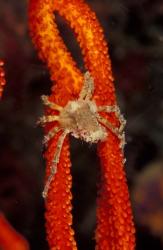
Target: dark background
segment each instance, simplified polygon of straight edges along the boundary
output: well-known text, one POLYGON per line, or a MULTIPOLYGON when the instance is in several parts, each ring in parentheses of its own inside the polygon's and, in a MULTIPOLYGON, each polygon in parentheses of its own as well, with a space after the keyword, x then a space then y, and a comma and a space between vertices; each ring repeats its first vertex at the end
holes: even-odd
MULTIPOLYGON (((127 144, 125 150, 125 154, 127 159, 126 168, 137 232, 137 250, 163 250, 163 99, 163 0, 87 0, 97 15, 103 27, 109 46, 115 80, 116 91, 119 105, 127 120, 126 133, 127 144)), ((44 149, 42 145, 43 131, 40 127, 36 127, 36 121, 43 112, 43 107, 40 100, 40 95, 50 93, 51 84, 48 71, 37 56, 28 33, 27 16, 27 10, 28 0, 0 0, 0 58, 5 59, 5 66, 7 82, 3 98, 0 104, 0 209, 16 229, 28 239, 32 250, 44 250, 49 249, 45 239, 44 216, 44 204, 42 194, 45 165, 42 155, 44 149)), ((96 182, 98 178, 99 163, 96 153, 96 146, 91 146, 71 138, 71 149, 73 182, 74 226, 79 250, 94 250, 93 232, 95 228, 96 190, 96 182)), ((72 34, 62 18, 58 16, 57 21, 63 37, 78 63, 79 67, 83 70, 79 49, 72 34)))

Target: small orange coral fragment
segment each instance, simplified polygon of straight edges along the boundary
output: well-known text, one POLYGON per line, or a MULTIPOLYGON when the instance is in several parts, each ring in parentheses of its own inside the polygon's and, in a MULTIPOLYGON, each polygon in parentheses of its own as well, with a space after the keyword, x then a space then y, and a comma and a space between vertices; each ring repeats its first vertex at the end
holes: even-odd
POLYGON ((17 232, 15 230, 9 223, 1 213, 0 214, 0 249, 7 250, 29 250, 29 246, 27 241, 26 241, 24 237, 17 232))
POLYGON ((0 59, 0 98, 1 98, 3 93, 4 87, 6 83, 5 76, 4 65, 4 61, 0 59))
MULTIPOLYGON (((94 79, 95 87, 94 99, 98 105, 116 105, 116 100, 111 67, 111 63, 109 58, 107 45, 104 39, 103 32, 95 15, 83 0, 62 0, 58 1, 46 0, 30 0, 29 11, 30 30, 33 41, 39 52, 40 57, 47 65, 50 71, 52 81, 56 83, 52 88, 52 93, 49 100, 62 106, 66 105, 68 101, 77 98, 82 87, 83 77, 72 58, 59 34, 55 20, 54 11, 58 11, 60 15, 66 19, 76 34, 84 59, 85 65, 94 79)), ((135 232, 128 191, 123 165, 124 159, 123 152, 119 146, 120 142, 116 135, 109 133, 107 141, 99 144, 98 151, 101 162, 101 187, 99 191, 97 214, 96 244, 96 250, 135 250, 135 232)), ((71 212, 72 208, 71 201, 72 197, 71 192, 71 182, 69 148, 69 143, 67 138, 63 146, 57 172, 51 185, 46 203, 46 221, 47 235, 50 248, 54 250, 77 250, 76 243, 74 239, 74 232, 72 228, 72 217, 71 212)), ((56 145, 59 135, 57 135, 51 141, 45 154, 47 162, 47 167, 46 176, 49 176, 51 163, 56 149, 56 145)), ((117 127, 119 122, 114 113, 105 116, 113 125, 117 127)), ((47 133, 55 123, 46 125, 45 130, 47 133)), ((53 112, 47 109, 45 113, 53 112)))

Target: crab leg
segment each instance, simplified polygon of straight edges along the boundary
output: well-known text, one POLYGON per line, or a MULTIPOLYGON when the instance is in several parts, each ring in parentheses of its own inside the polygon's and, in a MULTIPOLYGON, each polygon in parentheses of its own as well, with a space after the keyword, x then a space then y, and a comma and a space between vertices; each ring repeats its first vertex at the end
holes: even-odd
POLYGON ((84 75, 84 84, 80 93, 79 98, 80 99, 84 99, 88 100, 92 99, 92 97, 94 90, 94 81, 89 72, 88 70, 84 75))
POLYGON ((53 160, 52 161, 51 169, 50 170, 50 174, 46 183, 42 194, 43 198, 46 198, 47 196, 48 191, 52 180, 57 171, 57 164, 58 164, 61 152, 61 151, 63 144, 65 138, 68 133, 68 132, 66 129, 61 135, 58 140, 57 144, 56 149, 53 160))
POLYGON ((114 127, 108 120, 103 117, 99 116, 98 117, 98 121, 108 128, 112 133, 114 133, 119 139, 120 132, 119 134, 119 129, 114 127))
POLYGON ((62 129, 58 127, 55 127, 53 128, 49 131, 47 135, 44 136, 43 144, 45 144, 47 146, 48 141, 52 139, 56 134, 57 133, 62 129))
POLYGON ((59 119, 59 117, 54 115, 48 115, 46 116, 42 116, 37 122, 38 126, 39 124, 43 125, 50 122, 58 121, 59 119))
POLYGON ((119 112, 119 107, 116 105, 112 105, 114 106, 98 106, 98 112, 106 112, 110 113, 114 112, 119 114, 120 110, 119 112))
POLYGON ((50 101, 49 102, 48 96, 44 95, 42 95, 41 98, 43 102, 43 104, 54 110, 56 110, 60 112, 60 110, 61 112, 63 108, 61 106, 50 101))
POLYGON ((120 131, 121 127, 119 128, 112 127, 114 126, 106 119, 104 117, 98 116, 98 121, 104 125, 105 126, 120 139, 120 145, 119 147, 123 149, 125 144, 125 135, 123 131, 122 133, 121 129, 120 131))
POLYGON ((126 120, 124 119, 123 115, 121 115, 119 107, 116 105, 112 106, 99 106, 98 108, 98 112, 102 112, 113 113, 111 112, 115 113, 115 115, 118 119, 120 123, 119 132, 121 133, 123 131, 126 124, 126 120))

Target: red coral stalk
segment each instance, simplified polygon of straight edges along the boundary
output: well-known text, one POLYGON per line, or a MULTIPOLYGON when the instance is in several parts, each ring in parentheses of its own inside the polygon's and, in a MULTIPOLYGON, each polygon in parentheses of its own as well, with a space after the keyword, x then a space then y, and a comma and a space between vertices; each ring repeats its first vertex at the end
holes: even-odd
POLYGON ((4 61, 0 59, 0 98, 1 98, 3 93, 4 87, 6 83, 5 76, 4 65, 4 61))
POLYGON ((24 237, 17 232, 15 230, 9 223, 4 216, 0 213, 0 249, 7 250, 29 250, 29 246, 27 241, 26 241, 24 237))
MULTIPOLYGON (((68 22, 77 35, 77 39, 81 47, 84 58, 85 66, 90 72, 94 79, 95 87, 94 99, 98 105, 116 105, 116 100, 113 79, 107 45, 104 39, 103 32, 94 13, 90 9, 82 0, 62 0, 58 1, 46 0, 30 0, 29 15, 31 35, 34 43, 39 52, 40 59, 46 62, 51 74, 51 78, 56 84, 52 86, 52 93, 49 99, 50 100, 64 107, 68 101, 78 97, 82 84, 83 78, 81 73, 77 67, 60 36, 55 22, 54 11, 58 11, 68 22)), ((96 250, 133 250, 135 247, 134 226, 125 174, 123 166, 124 158, 122 150, 119 146, 120 142, 115 134, 109 133, 107 140, 99 144, 98 151, 101 162, 101 186, 98 199, 97 216, 96 243, 97 242, 96 250)), ((51 184, 46 203, 46 222, 48 241, 51 249, 73 250, 77 249, 75 240, 73 236, 74 232, 71 227, 72 223, 71 207, 71 183, 69 149, 68 139, 66 139, 63 146, 57 172, 51 184)), ((47 162, 47 177, 49 175, 51 164, 56 148, 56 144, 58 140, 58 134, 51 141, 45 154, 47 162)), ((119 122, 114 113, 105 115, 113 125, 118 126, 119 122)), ((46 133, 50 130, 51 126, 46 124, 46 133)), ((46 112, 51 114, 52 111, 48 110, 46 112)))

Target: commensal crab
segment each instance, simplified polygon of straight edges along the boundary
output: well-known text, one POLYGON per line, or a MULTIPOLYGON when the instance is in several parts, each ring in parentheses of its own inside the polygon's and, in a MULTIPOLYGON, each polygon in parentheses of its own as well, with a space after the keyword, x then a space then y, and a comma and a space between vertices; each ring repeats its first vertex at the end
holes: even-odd
POLYGON ((47 145, 50 140, 60 131, 62 131, 57 143, 56 151, 53 158, 51 165, 51 171, 45 186, 43 193, 43 197, 46 198, 48 193, 49 188, 52 180, 54 176, 57 171, 57 164, 58 164, 64 140, 67 134, 70 134, 76 138, 79 138, 89 143, 95 143, 106 140, 109 131, 114 134, 120 139, 120 148, 123 149, 125 142, 124 127, 126 122, 121 114, 119 109, 117 105, 113 106, 97 106, 95 101, 92 99, 94 91, 94 81, 89 72, 87 71, 84 75, 84 83, 80 93, 78 99, 73 101, 69 101, 65 107, 62 107, 48 100, 48 96, 43 95, 42 98, 43 103, 51 109, 59 112, 59 115, 46 115, 41 117, 38 122, 40 124, 43 126, 47 123, 58 121, 58 126, 53 127, 44 138, 44 144, 47 145), (109 121, 99 114, 101 112, 111 113, 114 112, 119 121, 119 127, 114 127, 109 121))

